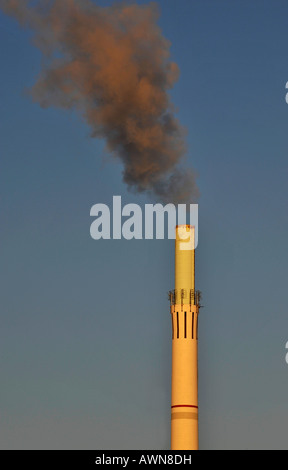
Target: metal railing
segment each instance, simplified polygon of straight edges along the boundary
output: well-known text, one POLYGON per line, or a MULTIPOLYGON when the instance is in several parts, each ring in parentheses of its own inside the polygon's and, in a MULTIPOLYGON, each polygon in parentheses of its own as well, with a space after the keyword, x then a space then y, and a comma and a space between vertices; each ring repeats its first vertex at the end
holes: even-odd
MULTIPOLYGON (((187 293, 185 289, 181 289, 180 292, 180 296, 179 293, 179 289, 178 292, 174 289, 174 290, 168 292, 168 298, 170 302, 170 306, 176 305, 176 302, 179 298, 179 296, 181 300, 181 304, 182 306, 184 302, 184 298, 187 297, 187 293)), ((199 308, 201 307, 200 300, 201 302, 202 295, 201 291, 192 289, 190 289, 189 297, 189 301, 188 304, 196 306, 199 308)))

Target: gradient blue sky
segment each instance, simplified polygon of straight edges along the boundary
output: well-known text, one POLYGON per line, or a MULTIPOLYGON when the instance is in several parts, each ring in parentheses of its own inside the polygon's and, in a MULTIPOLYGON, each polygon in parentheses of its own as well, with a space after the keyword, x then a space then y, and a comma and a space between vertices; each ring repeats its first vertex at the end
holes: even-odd
MULTIPOLYGON (((121 180, 121 165, 105 155, 103 142, 91 139, 86 125, 76 114, 53 109, 43 110, 24 91, 32 86, 41 67, 41 55, 30 42, 31 35, 0 12, 0 117, 1 319, 0 363, 1 373, 0 402, 1 413, 0 448, 6 449, 168 449, 170 436, 171 323, 166 292, 173 287, 174 267, 174 241, 93 241, 90 237, 90 207, 97 202, 111 204, 113 195, 122 195, 123 202, 147 203, 146 197, 129 193, 121 180)), ((201 196, 199 202, 200 231, 197 252, 197 287, 204 292, 199 331, 199 386, 200 448, 205 449, 287 449, 288 403, 288 365, 285 360, 288 337, 287 297, 287 236, 288 232, 287 195, 288 106, 285 101, 285 85, 288 80, 287 0, 160 0, 161 15, 159 22, 164 34, 171 42, 172 59, 180 66, 181 76, 171 94, 179 118, 188 130, 187 166, 196 168, 201 196)), ((97 1, 98 5, 109 5, 113 2, 97 1)))

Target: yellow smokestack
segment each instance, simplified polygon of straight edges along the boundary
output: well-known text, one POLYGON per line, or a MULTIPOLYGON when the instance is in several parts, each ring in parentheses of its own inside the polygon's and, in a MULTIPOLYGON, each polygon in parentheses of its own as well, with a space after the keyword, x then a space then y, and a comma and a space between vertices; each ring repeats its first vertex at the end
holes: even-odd
POLYGON ((197 351, 198 329, 198 320, 200 293, 195 291, 195 227, 188 225, 181 225, 176 227, 175 258, 175 290, 170 293, 170 297, 172 321, 172 386, 171 409, 171 450, 198 450, 198 380, 197 351))

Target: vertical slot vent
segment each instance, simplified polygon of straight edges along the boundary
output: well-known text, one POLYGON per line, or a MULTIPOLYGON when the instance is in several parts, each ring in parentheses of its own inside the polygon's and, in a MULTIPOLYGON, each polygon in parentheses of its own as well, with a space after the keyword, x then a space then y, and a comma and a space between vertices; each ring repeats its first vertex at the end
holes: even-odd
POLYGON ((177 311, 177 338, 179 338, 179 315, 177 311))
POLYGON ((194 339, 194 310, 192 313, 192 339, 194 339))
POLYGON ((184 315, 184 338, 187 338, 187 313, 185 310, 184 315))
POLYGON ((197 314, 196 325, 196 338, 198 341, 198 316, 197 314))

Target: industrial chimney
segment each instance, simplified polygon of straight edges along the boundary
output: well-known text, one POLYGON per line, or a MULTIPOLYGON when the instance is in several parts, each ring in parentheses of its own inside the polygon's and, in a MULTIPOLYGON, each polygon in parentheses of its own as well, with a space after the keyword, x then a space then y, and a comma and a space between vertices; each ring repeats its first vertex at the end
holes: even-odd
POLYGON ((200 305, 200 292, 195 290, 195 227, 188 225, 178 225, 176 229, 175 254, 175 290, 169 292, 172 323, 172 385, 171 408, 171 450, 198 450, 198 365, 197 354, 198 332, 198 317, 200 305))

